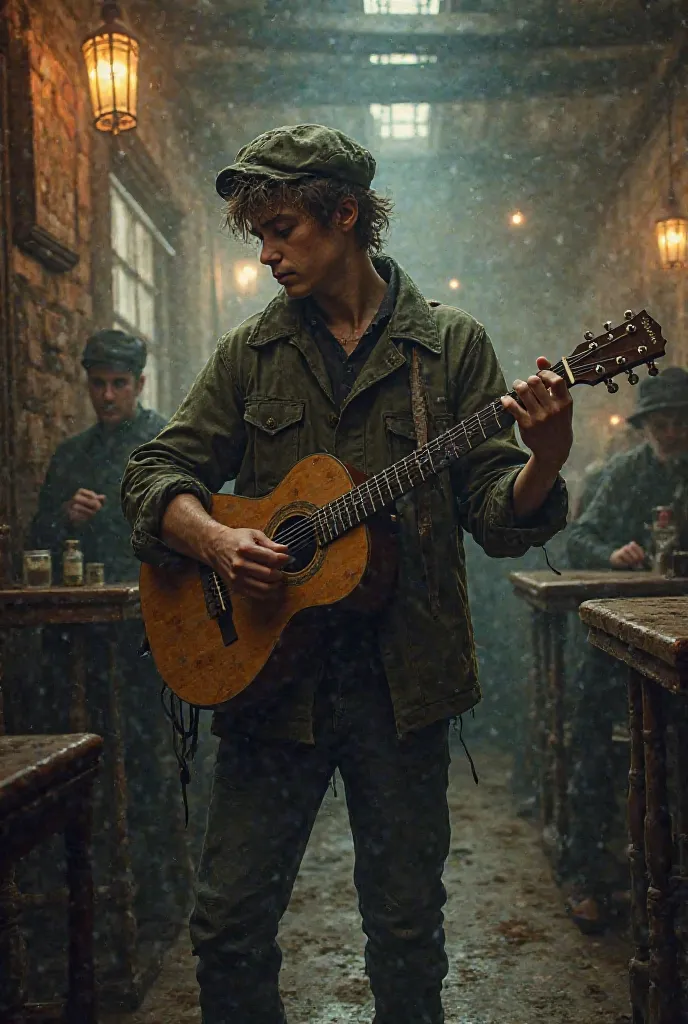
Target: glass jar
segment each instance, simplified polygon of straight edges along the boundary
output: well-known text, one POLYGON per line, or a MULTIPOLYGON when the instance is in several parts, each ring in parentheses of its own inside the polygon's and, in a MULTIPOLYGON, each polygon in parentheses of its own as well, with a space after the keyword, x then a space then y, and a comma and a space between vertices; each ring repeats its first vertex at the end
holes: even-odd
POLYGON ((83 554, 80 548, 80 544, 78 540, 66 540, 64 544, 63 561, 63 582, 65 586, 79 586, 83 585, 84 579, 84 565, 83 554))
POLYGON ((52 584, 52 561, 51 552, 46 549, 23 551, 23 586, 34 588, 49 588, 52 584))
POLYGON ((104 563, 98 563, 90 562, 85 564, 85 579, 86 585, 93 586, 103 586, 105 581, 104 570, 104 563))

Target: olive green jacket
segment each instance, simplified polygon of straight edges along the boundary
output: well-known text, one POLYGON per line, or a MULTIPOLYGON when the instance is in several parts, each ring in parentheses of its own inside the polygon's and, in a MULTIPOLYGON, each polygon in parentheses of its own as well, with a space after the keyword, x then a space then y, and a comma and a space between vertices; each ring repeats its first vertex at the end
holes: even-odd
MULTIPOLYGON (((134 451, 123 479, 123 508, 133 528, 133 549, 142 560, 173 567, 180 558, 160 541, 161 519, 170 500, 179 493, 192 492, 209 509, 212 493, 234 476, 237 495, 260 496, 274 488, 298 460, 315 452, 328 452, 367 474, 376 474, 417 447, 410 397, 409 369, 413 347, 418 346, 433 431, 438 433, 501 396, 507 388, 485 329, 465 312, 445 306, 430 307, 407 275, 400 269, 400 291, 393 315, 338 413, 320 351, 302 321, 303 305, 280 294, 267 308, 224 336, 171 422, 156 439, 134 451)), ((532 545, 541 545, 565 525, 567 502, 565 486, 560 479, 538 514, 525 524, 516 524, 512 507, 513 482, 527 458, 510 428, 481 445, 430 485, 434 569, 439 587, 439 614, 431 614, 417 524, 417 492, 397 501, 400 559, 397 588, 379 622, 378 638, 400 734, 467 711, 481 699, 467 595, 462 530, 469 530, 490 556, 521 556, 532 545)), ((234 727, 312 743, 312 699, 322 665, 314 643, 300 676, 284 688, 277 703, 241 719, 234 727)), ((385 258, 375 264, 385 277, 385 258)), ((499 621, 495 621, 495 642, 499 642, 499 621)))

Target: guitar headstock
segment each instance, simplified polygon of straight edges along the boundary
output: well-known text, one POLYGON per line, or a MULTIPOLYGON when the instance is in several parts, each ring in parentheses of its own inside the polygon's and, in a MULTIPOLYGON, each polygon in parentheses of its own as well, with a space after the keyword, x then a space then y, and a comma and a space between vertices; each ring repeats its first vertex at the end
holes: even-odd
POLYGON ((632 371, 636 367, 646 363, 650 375, 655 375, 659 372, 653 361, 665 355, 666 342, 661 333, 661 326, 644 310, 634 315, 629 309, 625 314, 624 322, 613 328, 610 321, 604 324, 605 333, 595 337, 589 330, 585 335, 585 339, 567 359, 562 360, 569 385, 582 383, 594 386, 603 381, 611 393, 618 391, 618 385, 611 378, 627 372, 630 384, 636 384, 640 378, 632 371))

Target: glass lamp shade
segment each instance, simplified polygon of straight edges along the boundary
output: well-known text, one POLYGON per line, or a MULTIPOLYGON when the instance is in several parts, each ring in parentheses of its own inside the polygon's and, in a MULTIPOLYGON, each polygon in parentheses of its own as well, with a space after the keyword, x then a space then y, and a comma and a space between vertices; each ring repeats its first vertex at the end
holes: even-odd
POLYGON ((98 130, 115 134, 134 128, 137 122, 137 104, 139 43, 120 22, 111 19, 99 28, 84 41, 82 49, 86 65, 95 126, 98 130))
POLYGON ((672 210, 667 217, 660 219, 656 222, 656 234, 659 253, 660 265, 663 269, 684 269, 688 264, 688 218, 681 215, 678 211, 672 210))

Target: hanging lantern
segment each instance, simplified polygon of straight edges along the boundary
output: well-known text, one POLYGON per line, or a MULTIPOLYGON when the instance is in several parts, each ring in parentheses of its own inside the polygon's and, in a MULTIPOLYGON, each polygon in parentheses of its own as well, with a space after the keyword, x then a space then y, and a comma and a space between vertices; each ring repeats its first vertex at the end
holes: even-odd
POLYGON ((673 90, 668 95, 667 109, 668 131, 668 168, 669 190, 666 216, 656 221, 656 235, 659 252, 660 265, 663 270, 684 269, 688 264, 688 219, 681 213, 675 194, 673 176, 673 143, 672 124, 673 90))
POLYGON ((666 217, 656 220, 656 234, 661 268, 666 270, 677 269, 685 269, 688 265, 688 219, 680 213, 674 196, 670 196, 669 211, 666 217))
POLYGON ((82 48, 87 70, 95 128, 115 135, 135 127, 137 123, 137 101, 139 45, 137 40, 120 21, 121 16, 118 3, 105 0, 102 9, 103 24, 83 42, 82 48))

